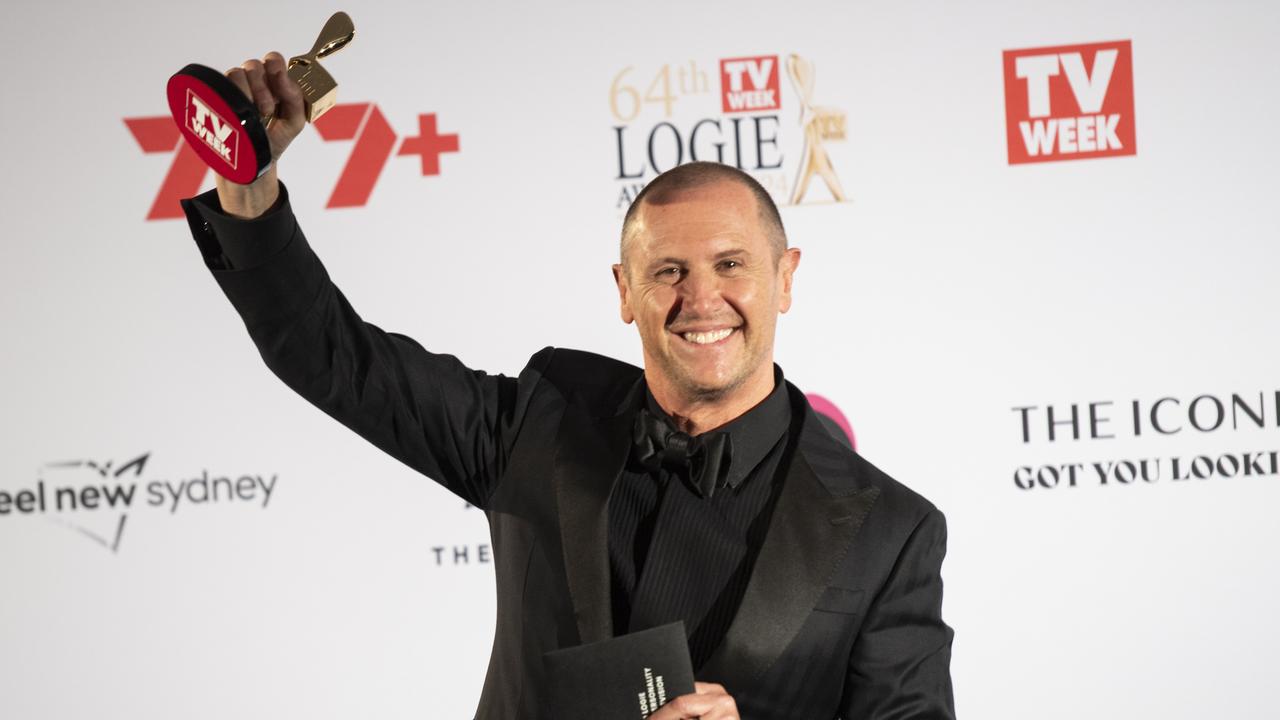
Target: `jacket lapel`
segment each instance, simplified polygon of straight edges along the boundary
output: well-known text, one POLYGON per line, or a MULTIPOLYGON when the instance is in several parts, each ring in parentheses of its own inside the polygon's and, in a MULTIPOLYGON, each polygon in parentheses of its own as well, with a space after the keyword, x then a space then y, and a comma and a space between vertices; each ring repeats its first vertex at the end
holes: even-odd
POLYGON ((770 524, 740 605, 726 636, 698 674, 701 680, 718 681, 731 678, 738 684, 759 678, 783 652, 806 621, 850 547, 880 493, 878 487, 859 487, 846 472, 842 478, 829 474, 848 463, 841 461, 847 452, 837 448, 805 401, 797 401, 797 411, 804 414, 803 425, 770 524))
POLYGON ((557 434, 557 452, 553 470, 555 491, 565 572, 581 644, 595 642, 612 637, 612 613, 608 548, 608 502, 613 487, 628 457, 632 414, 625 412, 602 418, 594 417, 576 397, 567 407, 557 434))

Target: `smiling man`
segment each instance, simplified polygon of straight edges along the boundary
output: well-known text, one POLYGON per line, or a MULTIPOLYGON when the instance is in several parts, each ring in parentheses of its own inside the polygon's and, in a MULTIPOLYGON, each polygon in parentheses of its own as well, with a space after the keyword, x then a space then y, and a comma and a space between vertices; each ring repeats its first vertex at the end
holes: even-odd
MULTIPOLYGON (((682 620, 699 684, 695 693, 676 698, 650 716, 656 720, 953 718, 949 662, 952 633, 941 617, 945 525, 941 512, 828 434, 803 396, 772 361, 777 318, 788 309, 800 252, 788 246, 778 212, 767 192, 746 174, 727 166, 693 162, 659 176, 638 196, 623 224, 620 263, 613 267, 624 321, 638 325, 644 369, 585 352, 546 347, 516 377, 488 375, 364 321, 334 285, 302 233, 273 167, 250 186, 219 180, 217 190, 183 203, 193 234, 212 276, 236 308, 269 368, 299 394, 374 444, 483 510, 491 524, 498 602, 494 648, 476 718, 546 718, 544 653, 682 620)), ((298 88, 285 77, 283 57, 274 53, 227 73, 267 116, 276 114, 268 133, 276 159, 304 125, 298 88)))
POLYGON ((623 322, 636 323, 641 337, 648 389, 691 435, 702 433, 741 415, 768 395, 775 385, 772 358, 777 315, 789 309, 792 278, 800 258, 800 250, 788 247, 778 211, 767 193, 748 175, 723 164, 693 163, 674 169, 649 184, 636 199, 623 222, 620 263, 613 268, 621 300, 623 322))

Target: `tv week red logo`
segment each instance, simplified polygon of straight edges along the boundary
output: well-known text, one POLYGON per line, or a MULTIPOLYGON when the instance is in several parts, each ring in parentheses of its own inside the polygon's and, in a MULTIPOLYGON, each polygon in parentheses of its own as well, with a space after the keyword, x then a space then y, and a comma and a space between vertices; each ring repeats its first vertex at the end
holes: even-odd
POLYGON ((1004 51, 1003 55, 1009 164, 1015 164, 1136 154, 1131 42, 1126 40, 1110 42, 1004 51))
POLYGON ((237 136, 232 134, 233 125, 210 108, 189 89, 187 90, 186 123, 190 130, 234 169, 237 165, 238 156, 236 145, 237 136))
POLYGON ((722 97, 722 113, 767 111, 780 108, 778 57, 767 56, 724 59, 720 61, 722 97))
MULTIPOLYGON (((337 104, 312 125, 324 141, 352 141, 351 152, 326 204, 327 208, 365 206, 387 162, 393 153, 398 156, 418 156, 422 176, 439 176, 441 154, 459 152, 459 134, 438 132, 436 113, 418 114, 417 136, 400 138, 375 103, 337 104)), ((198 194, 208 174, 209 167, 180 136, 180 130, 170 115, 126 118, 124 122, 144 153, 173 153, 173 160, 147 215, 146 220, 176 219, 184 216, 178 200, 198 194)), ((221 154, 219 145, 227 139, 232 127, 203 103, 189 105, 187 121, 199 137, 221 154)), ((234 162, 236 149, 222 144, 234 162)))

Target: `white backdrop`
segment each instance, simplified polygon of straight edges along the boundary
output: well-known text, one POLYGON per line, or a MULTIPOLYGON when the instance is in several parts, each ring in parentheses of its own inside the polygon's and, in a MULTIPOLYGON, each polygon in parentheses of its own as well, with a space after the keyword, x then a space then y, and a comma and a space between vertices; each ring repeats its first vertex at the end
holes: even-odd
MULTIPOLYGON (((845 137, 823 142, 849 201, 836 204, 820 178, 784 216, 792 242, 804 249, 793 311, 781 322, 778 360, 795 383, 834 402, 852 422, 861 453, 938 504, 950 520, 945 617, 956 629, 953 669, 959 714, 971 718, 1263 717, 1274 712, 1277 571, 1280 426, 1276 195, 1280 9, 1268 2, 909 2, 683 3, 664 0, 642 4, 388 3, 350 7, 357 40, 326 63, 357 120, 374 104, 396 139, 352 180, 370 191, 363 204, 325 208, 356 143, 305 131, 280 168, 311 242, 364 317, 487 370, 513 372, 545 344, 584 348, 639 362, 635 331, 619 322, 610 276, 624 190, 645 179, 619 180, 618 133, 627 174, 640 169, 653 131, 658 165, 673 163, 671 138, 710 118, 697 145, 705 160, 738 120, 747 166, 786 201, 803 158, 800 97, 785 65, 793 52, 813 65, 812 104, 844 115, 845 137), (1136 140, 1119 156, 1010 165, 1003 51, 1129 41, 1136 140), (724 113, 720 61, 774 58, 779 108, 724 113), (427 113, 459 144, 426 176, 419 156, 395 154, 427 113), (1080 440, 1063 424, 1049 441, 1046 408, 1067 419, 1076 405, 1080 440), (1126 466, 1145 459, 1158 480, 1123 482, 1126 466), (756 169, 755 127, 763 128, 767 169, 756 169)), ((306 3, 9 3, 1 9, 2 182, 0 497, 0 715, 6 718, 471 717, 492 640, 492 576, 484 518, 296 398, 270 375, 204 268, 181 220, 147 218, 175 155, 162 121, 166 77, 189 61, 223 68, 272 48, 302 53, 333 8, 306 3), (85 487, 137 489, 114 506, 85 487)), ((349 128, 373 138, 376 117, 349 128)), ((1066 59, 1051 87, 1066 89, 1066 59)))

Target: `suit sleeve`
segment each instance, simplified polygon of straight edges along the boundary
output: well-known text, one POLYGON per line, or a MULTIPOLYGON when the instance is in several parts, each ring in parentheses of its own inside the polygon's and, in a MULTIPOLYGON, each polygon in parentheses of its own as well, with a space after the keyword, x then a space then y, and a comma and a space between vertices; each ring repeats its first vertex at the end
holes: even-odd
POLYGON ((241 317, 266 366, 298 394, 381 449, 478 507, 484 508, 503 472, 532 394, 553 351, 549 348, 537 353, 517 379, 470 370, 453 356, 428 352, 414 340, 364 322, 330 278, 299 228, 282 188, 281 205, 260 219, 247 221, 222 214, 214 191, 182 202, 194 237, 212 276, 241 317))
POLYGON ((944 623, 941 615, 942 595, 941 567, 946 549, 946 523, 941 512, 932 508, 918 524, 904 545, 888 578, 869 608, 867 617, 853 648, 842 703, 842 719, 851 720, 955 720, 949 665, 953 631, 944 623))

